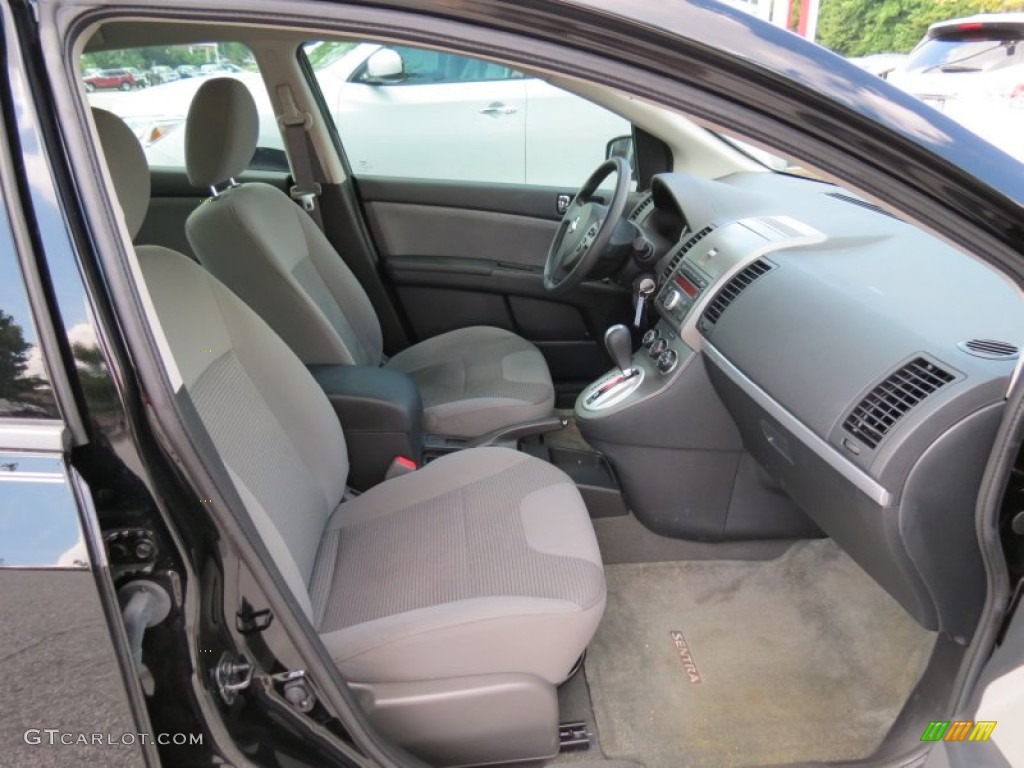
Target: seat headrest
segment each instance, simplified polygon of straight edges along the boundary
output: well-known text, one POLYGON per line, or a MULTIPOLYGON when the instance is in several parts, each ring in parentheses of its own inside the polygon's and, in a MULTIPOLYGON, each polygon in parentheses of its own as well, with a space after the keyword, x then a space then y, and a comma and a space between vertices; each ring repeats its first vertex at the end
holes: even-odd
POLYGON ((257 145, 259 120, 256 104, 247 87, 239 80, 221 77, 208 80, 198 89, 189 109, 185 129, 185 157, 189 181, 196 187, 207 187, 221 183, 240 174, 250 164, 257 145))
POLYGON ((108 111, 93 107, 92 112, 100 142, 127 227, 133 240, 140 229, 148 208, 151 191, 150 171, 142 146, 133 132, 119 117, 108 111))

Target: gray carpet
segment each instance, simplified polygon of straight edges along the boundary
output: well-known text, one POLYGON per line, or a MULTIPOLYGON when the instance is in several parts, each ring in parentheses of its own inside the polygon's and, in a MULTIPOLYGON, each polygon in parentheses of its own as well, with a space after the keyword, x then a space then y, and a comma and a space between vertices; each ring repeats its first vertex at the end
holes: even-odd
POLYGON ((603 561, 606 565, 622 563, 661 563, 680 560, 767 560, 776 558, 786 552, 792 544, 792 540, 737 541, 705 542, 663 537, 649 530, 630 514, 612 517, 596 518, 592 520, 599 544, 603 561))
POLYGON ((705 561, 611 565, 606 567, 609 600, 605 618, 589 651, 585 667, 602 750, 609 758, 637 760, 648 768, 774 764, 804 761, 851 759, 868 755, 877 747, 923 670, 934 642, 934 634, 921 629, 890 597, 828 539, 798 543, 778 559, 767 561, 705 561), (681 655, 687 647, 701 682, 692 682, 681 655))

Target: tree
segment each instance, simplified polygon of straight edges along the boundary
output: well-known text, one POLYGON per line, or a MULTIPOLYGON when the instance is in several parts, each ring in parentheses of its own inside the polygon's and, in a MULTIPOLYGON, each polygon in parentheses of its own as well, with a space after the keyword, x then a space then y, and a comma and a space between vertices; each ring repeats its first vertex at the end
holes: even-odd
POLYGON ((243 44, 235 42, 228 42, 217 45, 221 60, 230 62, 240 66, 243 65, 252 58, 252 54, 249 48, 243 44))
POLYGON ((138 49, 122 49, 124 50, 101 51, 83 54, 81 64, 83 70, 94 69, 106 69, 130 67, 135 68, 144 68, 146 63, 142 54, 138 49))
POLYGON ((33 391, 44 382, 37 377, 25 375, 28 365, 28 358, 32 345, 25 341, 21 326, 14 322, 14 318, 0 309, 0 398, 13 399, 33 391))
POLYGON ((817 42, 845 56, 856 56, 888 52, 908 52, 924 35, 929 25, 938 21, 985 12, 1001 12, 1024 9, 1024 0, 822 0, 817 29, 817 42))
POLYGON ((341 42, 327 41, 305 46, 304 50, 312 68, 317 71, 332 64, 342 57, 348 51, 353 48, 355 44, 351 42, 341 42))

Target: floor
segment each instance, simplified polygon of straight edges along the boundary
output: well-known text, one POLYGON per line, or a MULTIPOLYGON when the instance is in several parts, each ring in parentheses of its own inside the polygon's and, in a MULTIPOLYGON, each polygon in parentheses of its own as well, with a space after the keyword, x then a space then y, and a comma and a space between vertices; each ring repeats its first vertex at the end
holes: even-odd
POLYGON ((632 515, 621 515, 616 517, 597 518, 592 520, 605 565, 628 563, 644 563, 701 560, 769 560, 783 555, 793 544, 792 540, 704 542, 663 537, 650 531, 632 515))
MULTIPOLYGON (((662 562, 611 562, 607 565, 608 607, 581 674, 561 688, 562 719, 586 719, 597 742, 588 753, 564 754, 556 761, 601 766, 639 764, 651 768, 780 764, 801 761, 852 759, 870 754, 880 742, 925 667, 935 635, 922 629, 829 539, 794 543, 770 543, 740 559, 723 554, 662 562)), ((630 518, 618 522, 623 539, 642 539, 630 518)), ((639 552, 665 553, 634 541, 628 546, 639 552)))

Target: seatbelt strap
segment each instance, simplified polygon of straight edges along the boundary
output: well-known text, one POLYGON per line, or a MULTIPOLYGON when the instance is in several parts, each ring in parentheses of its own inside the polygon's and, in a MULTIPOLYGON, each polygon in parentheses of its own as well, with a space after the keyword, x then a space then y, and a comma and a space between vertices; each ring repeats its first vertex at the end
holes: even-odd
POLYGON ((319 228, 323 231, 323 219, 316 200, 323 189, 317 179, 319 166, 316 160, 309 132, 312 122, 312 115, 298 109, 291 89, 288 84, 281 84, 276 87, 278 97, 283 109, 283 114, 276 117, 282 130, 291 163, 295 185, 290 188, 290 196, 300 203, 319 228))

